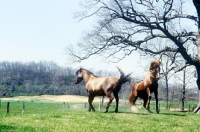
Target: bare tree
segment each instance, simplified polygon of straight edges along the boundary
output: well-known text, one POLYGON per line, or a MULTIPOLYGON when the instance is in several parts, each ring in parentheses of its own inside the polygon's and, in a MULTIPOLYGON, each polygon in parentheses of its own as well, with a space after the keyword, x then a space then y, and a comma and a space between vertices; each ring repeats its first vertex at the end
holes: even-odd
POLYGON ((194 77, 194 68, 192 67, 185 67, 183 70, 176 75, 175 76, 175 77, 178 81, 180 83, 179 90, 181 93, 181 110, 184 111, 184 106, 186 99, 186 94, 190 89, 194 87, 195 78, 194 77))
POLYGON ((163 57, 162 60, 161 71, 163 75, 162 78, 161 78, 165 85, 165 87, 166 91, 165 89, 166 96, 165 94, 166 98, 166 109, 170 108, 169 107, 169 81, 171 77, 172 77, 174 73, 170 73, 170 70, 171 72, 174 68, 175 67, 171 67, 171 61, 169 57, 163 57))
MULTIPOLYGON (((119 61, 132 53, 133 51, 138 50, 145 54, 155 55, 159 55, 167 52, 171 52, 174 54, 172 62, 176 62, 176 56, 180 54, 185 61, 187 65, 192 65, 196 68, 197 74, 197 85, 199 89, 199 102, 197 108, 194 112, 198 112, 200 109, 200 23, 199 19, 200 13, 200 0, 193 0, 192 4, 190 1, 181 0, 177 1, 173 0, 108 0, 104 1, 100 0, 85 0, 85 4, 83 3, 85 10, 76 15, 81 19, 90 17, 95 16, 99 19, 96 27, 85 36, 83 41, 77 45, 79 50, 76 49, 72 46, 68 46, 67 52, 71 57, 75 57, 73 61, 80 61, 88 58, 91 56, 98 54, 103 55, 107 59, 111 58, 115 61, 119 61), (171 41, 172 45, 165 46, 162 49, 152 48, 151 41, 156 38, 163 39, 167 39, 171 41), (194 7, 194 12, 196 8, 197 14, 192 15, 187 12, 186 8, 189 4, 194 7), (190 49, 187 53, 186 48, 190 49), (191 28, 191 23, 192 25, 195 28, 191 28)), ((162 45, 162 43, 159 43, 153 46, 157 46, 162 45)), ((183 67, 179 69, 183 69, 183 67)))

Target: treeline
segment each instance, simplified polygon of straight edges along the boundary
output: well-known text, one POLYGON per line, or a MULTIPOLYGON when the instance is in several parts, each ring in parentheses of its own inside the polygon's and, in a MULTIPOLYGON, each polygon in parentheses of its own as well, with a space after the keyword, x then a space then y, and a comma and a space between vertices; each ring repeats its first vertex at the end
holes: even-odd
POLYGON ((17 62, 11 62, 3 61, 5 62, 0 62, 0 96, 3 97, 8 97, 22 95, 33 95, 52 94, 56 95, 69 94, 81 94, 79 90, 76 90, 76 88, 73 83, 75 78, 75 70, 69 67, 65 68, 58 66, 56 63, 52 62, 42 62, 42 61, 38 63, 32 62, 27 63, 17 62))

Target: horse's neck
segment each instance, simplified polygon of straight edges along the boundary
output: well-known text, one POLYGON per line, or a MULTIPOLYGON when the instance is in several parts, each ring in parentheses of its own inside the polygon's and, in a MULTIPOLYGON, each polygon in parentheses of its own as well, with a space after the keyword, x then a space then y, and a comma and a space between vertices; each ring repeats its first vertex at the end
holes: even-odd
POLYGON ((152 83, 154 79, 155 79, 157 78, 153 75, 151 71, 149 71, 145 78, 145 81, 151 83, 152 83))
POLYGON ((156 79, 156 75, 153 75, 155 74, 151 72, 153 71, 149 71, 148 74, 149 76, 155 79, 156 79))
POLYGON ((84 74, 83 78, 85 83, 85 84, 92 78, 94 78, 94 75, 90 74, 84 74))

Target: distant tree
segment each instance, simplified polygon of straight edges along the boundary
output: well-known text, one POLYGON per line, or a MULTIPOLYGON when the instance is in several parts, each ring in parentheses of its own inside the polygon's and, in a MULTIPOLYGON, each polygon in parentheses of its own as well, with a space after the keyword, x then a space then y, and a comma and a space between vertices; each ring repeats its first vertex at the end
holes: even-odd
MULTIPOLYGON (((171 66, 172 64, 171 59, 170 61, 170 57, 164 57, 164 55, 162 59, 161 72, 162 72, 161 81, 163 81, 165 85, 165 90, 166 88, 165 92, 166 102, 166 109, 170 108, 169 107, 169 84, 170 78, 174 77, 172 76, 174 75, 174 71, 172 71, 172 70, 175 68, 171 66), (173 73, 171 73, 171 70, 172 72, 173 72, 173 73)), ((169 54, 168 56, 170 56, 169 54)))
POLYGON ((192 67, 185 67, 181 72, 174 76, 176 77, 178 82, 180 83, 179 90, 181 93, 181 110, 184 111, 184 108, 186 99, 187 95, 186 97, 186 92, 190 90, 190 89, 194 87, 195 78, 194 77, 194 68, 192 67))

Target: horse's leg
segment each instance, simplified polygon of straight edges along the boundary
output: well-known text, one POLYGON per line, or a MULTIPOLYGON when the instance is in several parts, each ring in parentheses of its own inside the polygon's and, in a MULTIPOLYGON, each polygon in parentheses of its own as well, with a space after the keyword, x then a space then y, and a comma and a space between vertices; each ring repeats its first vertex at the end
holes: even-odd
POLYGON ((106 108, 105 113, 107 113, 110 105, 111 104, 113 99, 114 99, 112 96, 110 90, 109 93, 108 91, 106 95, 109 99, 109 103, 108 101, 106 108))
POLYGON ((143 100, 143 106, 145 109, 147 105, 146 105, 148 100, 149 99, 145 98, 143 100))
POLYGON ((119 112, 118 111, 118 102, 119 104, 118 92, 113 92, 114 96, 116 100, 116 104, 115 113, 119 112))
POLYGON ((88 113, 89 112, 91 112, 91 108, 95 113, 95 110, 92 104, 94 97, 93 95, 89 95, 88 101, 89 105, 88 113))
POLYGON ((155 89, 154 94, 156 101, 156 112, 159 113, 158 102, 158 91, 156 90, 155 89))
POLYGON ((150 103, 151 97, 150 88, 147 88, 147 92, 148 98, 147 97, 146 107, 145 108, 150 112, 148 113, 152 113, 152 111, 150 111, 150 103))
POLYGON ((132 91, 129 95, 129 100, 130 108, 133 113, 138 113, 138 110, 135 104, 136 101, 138 97, 135 92, 132 91))

